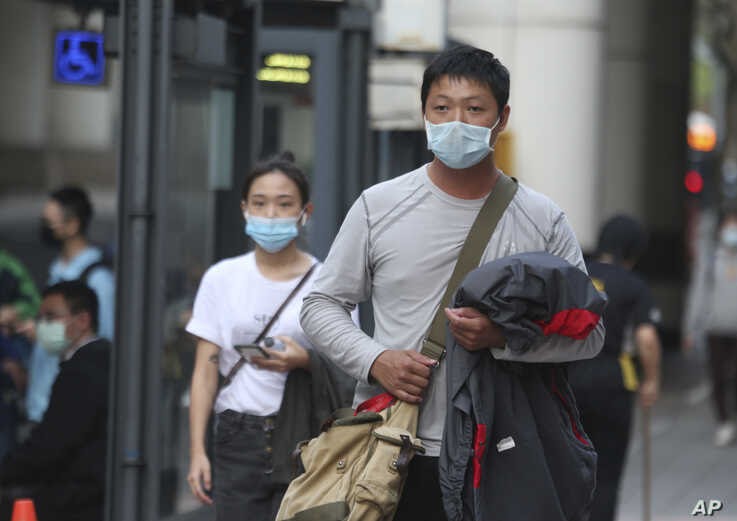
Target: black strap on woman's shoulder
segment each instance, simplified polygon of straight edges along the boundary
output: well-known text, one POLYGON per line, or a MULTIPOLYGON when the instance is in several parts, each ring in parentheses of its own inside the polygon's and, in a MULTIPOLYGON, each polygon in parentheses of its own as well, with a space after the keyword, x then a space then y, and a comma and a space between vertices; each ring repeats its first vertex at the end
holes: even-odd
MULTIPOLYGON (((314 263, 297 284, 286 298, 254 341, 255 345, 262 341, 271 327, 278 318, 281 313, 289 303, 296 295, 314 271, 318 263, 314 263)), ((223 380, 222 388, 230 384, 237 373, 247 361, 242 355, 223 380)))

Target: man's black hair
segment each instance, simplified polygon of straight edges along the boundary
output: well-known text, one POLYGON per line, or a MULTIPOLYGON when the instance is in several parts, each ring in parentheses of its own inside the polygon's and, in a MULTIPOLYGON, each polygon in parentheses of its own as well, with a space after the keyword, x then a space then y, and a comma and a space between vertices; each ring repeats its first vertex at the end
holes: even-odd
POLYGON ((510 77, 508 69, 490 52, 467 45, 462 45, 444 51, 437 55, 424 72, 421 93, 422 110, 424 114, 427 98, 432 84, 441 77, 446 75, 453 79, 458 79, 462 78, 475 81, 489 87, 497 103, 499 112, 508 103, 510 84, 510 77))
POLYGON ((251 186, 254 180, 261 176, 269 173, 275 171, 281 172, 293 181, 299 190, 302 207, 310 201, 310 187, 309 182, 306 176, 298 166, 294 163, 295 159, 294 155, 289 151, 285 151, 277 155, 266 160, 259 162, 244 180, 241 191, 242 199, 247 201, 251 186))
POLYGON ((49 198, 57 203, 61 206, 66 218, 77 218, 79 222, 79 231, 82 235, 86 234, 87 229, 93 215, 93 208, 86 191, 80 187, 74 186, 65 186, 50 193, 49 198))
POLYGON ((624 262, 633 262, 637 261, 647 248, 648 238, 647 234, 644 228, 638 221, 631 217, 626 215, 616 215, 607 221, 602 227, 600 231, 597 250, 598 255, 608 254, 614 257, 615 262, 619 263, 624 262))
POLYGON ((77 314, 83 312, 89 313, 93 331, 97 333, 99 322, 99 306, 97 297, 94 291, 82 281, 78 280, 69 280, 60 282, 48 287, 43 291, 42 296, 44 298, 51 295, 60 295, 64 299, 72 314, 77 314))

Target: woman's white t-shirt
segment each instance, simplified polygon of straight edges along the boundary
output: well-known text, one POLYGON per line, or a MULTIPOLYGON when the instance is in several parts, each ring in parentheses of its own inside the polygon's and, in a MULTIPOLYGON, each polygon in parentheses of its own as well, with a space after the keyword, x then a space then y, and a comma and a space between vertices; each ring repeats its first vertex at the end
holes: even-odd
MULTIPOLYGON (((286 281, 273 281, 262 275, 255 262, 255 256, 252 252, 244 255, 223 260, 210 267, 203 277, 195 299, 192 318, 186 326, 187 331, 220 347, 219 370, 222 375, 227 375, 240 358, 240 354, 234 349, 234 345, 252 343, 275 312, 300 280, 302 276, 286 281)), ((288 373, 260 369, 247 362, 238 372, 231 383, 223 388, 217 398, 214 408, 216 413, 229 409, 242 413, 263 416, 275 414, 279 410, 288 373)), ((289 336, 306 349, 312 349, 311 344, 299 324, 299 315, 303 299, 309 293, 320 265, 316 269, 269 329, 268 336, 289 336)))

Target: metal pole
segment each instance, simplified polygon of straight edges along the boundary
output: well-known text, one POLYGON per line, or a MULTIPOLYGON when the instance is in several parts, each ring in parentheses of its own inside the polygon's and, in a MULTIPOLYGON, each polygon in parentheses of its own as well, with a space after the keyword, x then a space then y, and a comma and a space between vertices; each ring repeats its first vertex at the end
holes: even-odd
POLYGON ((106 518, 112 521, 142 521, 154 507, 150 503, 149 486, 156 482, 149 473, 157 471, 148 466, 145 427, 145 416, 151 396, 149 354, 151 350, 159 351, 158 345, 151 343, 156 322, 154 311, 159 302, 151 297, 160 282, 153 253, 155 240, 154 229, 156 183, 154 174, 155 154, 152 143, 160 138, 152 110, 160 93, 153 87, 162 76, 153 74, 155 64, 154 57, 161 52, 161 46, 155 43, 161 32, 155 29, 156 20, 161 18, 161 9, 157 10, 157 0, 127 0, 121 3, 123 87, 122 132, 118 189, 118 241, 116 343, 112 369, 114 387, 111 400, 111 467, 106 518))
POLYGON ((165 305, 165 243, 166 211, 168 176, 169 138, 171 48, 174 0, 157 0, 154 13, 153 51, 151 97, 153 102, 150 108, 151 127, 149 187, 148 204, 151 212, 150 217, 146 222, 149 239, 147 265, 147 283, 139 311, 145 314, 148 326, 142 334, 144 368, 140 377, 145 379, 145 395, 140 411, 143 427, 142 434, 146 466, 140 476, 142 489, 139 520, 154 520, 159 519, 161 435, 161 358, 164 341, 162 324, 165 305))
POLYGON ((347 64, 344 71, 343 92, 344 105, 345 109, 343 122, 344 128, 344 157, 344 189, 342 205, 339 209, 341 217, 345 214, 364 187, 361 185, 364 177, 363 170, 365 166, 367 98, 368 70, 365 32, 354 28, 344 31, 344 62, 347 64))
POLYGON ((642 425, 643 447, 643 476, 642 480, 643 492, 643 521, 650 521, 651 517, 651 442, 650 419, 650 407, 642 407, 642 425))

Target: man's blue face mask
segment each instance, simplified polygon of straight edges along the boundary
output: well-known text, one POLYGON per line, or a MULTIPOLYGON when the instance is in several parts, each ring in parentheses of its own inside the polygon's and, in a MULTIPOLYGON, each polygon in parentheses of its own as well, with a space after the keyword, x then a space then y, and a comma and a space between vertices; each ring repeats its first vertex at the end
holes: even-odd
POLYGON ((428 149, 432 151, 437 158, 447 166, 453 169, 465 169, 477 164, 493 151, 493 146, 489 145, 492 132, 500 120, 500 116, 491 128, 473 125, 458 121, 436 124, 431 123, 425 118, 425 125, 428 144, 428 149))
POLYGON ((275 253, 282 250, 299 235, 299 231, 298 224, 305 225, 306 217, 303 210, 298 216, 285 218, 269 218, 254 216, 247 213, 243 213, 246 219, 245 230, 246 235, 250 236, 261 248, 270 253, 275 253))

